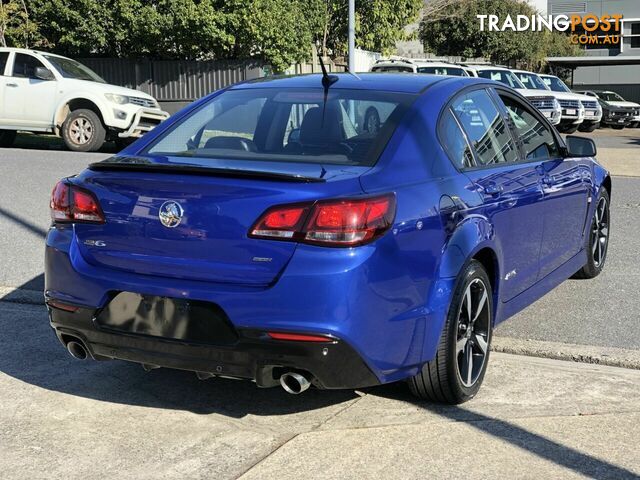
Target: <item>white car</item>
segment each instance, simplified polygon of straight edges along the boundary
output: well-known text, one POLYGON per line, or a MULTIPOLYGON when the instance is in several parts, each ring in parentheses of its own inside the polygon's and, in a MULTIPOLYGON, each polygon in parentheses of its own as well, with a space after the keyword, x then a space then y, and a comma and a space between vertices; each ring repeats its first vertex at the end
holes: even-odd
POLYGON ((628 126, 632 128, 636 128, 640 126, 640 104, 633 102, 626 101, 624 98, 615 92, 611 91, 597 90, 590 90, 582 92, 584 95, 601 100, 609 106, 617 107, 622 109, 626 109, 630 110, 632 116, 629 122, 628 126))
POLYGON ((108 84, 94 72, 77 61, 57 55, 39 51, 13 48, 0 48, 0 146, 11 146, 18 130, 22 131, 52 133, 62 137, 68 148, 75 151, 94 151, 99 149, 106 140, 114 140, 123 145, 152 129, 170 115, 161 110, 157 102, 152 96, 136 90, 108 84))
POLYGON ((598 102, 589 96, 577 94, 571 91, 567 85, 557 76, 541 74, 539 76, 548 88, 556 94, 560 96, 559 100, 563 109, 562 114, 562 119, 558 129, 564 133, 573 133, 579 129, 582 131, 590 132, 599 127, 602 116, 602 108, 598 102), (582 113, 580 107, 585 111, 582 113))
POLYGON ((447 62, 428 59, 407 59, 399 57, 400 58, 394 58, 379 60, 376 63, 371 69, 372 72, 403 73, 418 73, 439 75, 452 76, 469 76, 465 70, 458 65, 447 62))
POLYGON ((463 67, 473 72, 476 76, 500 82, 513 88, 526 98, 535 107, 554 125, 560 124, 562 112, 560 104, 551 91, 543 92, 539 90, 526 88, 518 78, 509 69, 492 65, 484 65, 467 64, 463 67))

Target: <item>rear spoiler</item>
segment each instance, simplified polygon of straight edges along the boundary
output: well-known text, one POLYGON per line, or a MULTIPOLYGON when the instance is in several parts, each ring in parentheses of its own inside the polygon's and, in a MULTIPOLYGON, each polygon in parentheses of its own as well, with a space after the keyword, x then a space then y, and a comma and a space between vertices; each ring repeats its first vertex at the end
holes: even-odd
POLYGON ((129 171, 197 175, 214 176, 234 178, 248 178, 301 183, 322 183, 327 180, 317 177, 311 177, 295 174, 254 170, 250 170, 229 168, 209 167, 200 165, 186 164, 174 164, 155 163, 143 158, 132 158, 130 157, 125 159, 116 157, 99 162, 92 163, 87 167, 93 171, 117 171, 122 170, 129 171))

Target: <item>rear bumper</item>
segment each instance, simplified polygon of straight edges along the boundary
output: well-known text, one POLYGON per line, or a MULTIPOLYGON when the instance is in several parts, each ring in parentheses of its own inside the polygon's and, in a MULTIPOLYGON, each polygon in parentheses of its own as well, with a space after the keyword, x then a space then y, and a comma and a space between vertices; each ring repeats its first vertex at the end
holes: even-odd
POLYGON ((45 253, 45 291, 48 297, 64 303, 84 307, 89 312, 75 317, 54 312, 52 323, 56 331, 77 336, 88 343, 87 347, 93 355, 198 371, 209 371, 217 366, 214 359, 231 358, 232 376, 257 379, 265 362, 310 371, 325 388, 353 388, 375 383, 387 383, 404 379, 417 373, 423 364, 435 355, 456 278, 432 280, 409 275, 403 253, 396 248, 394 236, 388 235, 373 244, 354 249, 325 249, 301 244, 274 284, 265 286, 226 284, 138 274, 91 265, 82 257, 72 228, 53 228, 49 231, 45 253), (198 345, 105 331, 93 324, 92 313, 102 309, 117 292, 131 292, 146 295, 212 303, 220 307, 241 337, 237 344, 224 346, 198 345), (323 356, 320 364, 308 363, 323 350, 316 345, 293 346, 263 338, 247 343, 247 332, 264 332, 269 331, 291 332, 331 336, 344 351, 339 355, 323 356), (211 364, 197 363, 212 358, 211 364), (287 356, 281 351, 300 353, 287 356), (365 367, 373 376, 364 375, 365 367))
POLYGON ((91 357, 96 360, 118 359, 155 367, 164 367, 206 373, 218 376, 254 380, 259 387, 277 386, 280 375, 289 371, 306 372, 312 379, 312 383, 317 387, 326 389, 359 388, 375 385, 381 383, 357 353, 345 342, 336 338, 323 342, 304 342, 282 341, 271 339, 264 331, 245 329, 237 331, 238 339, 230 345, 210 345, 178 341, 137 334, 127 334, 103 328, 95 320, 96 310, 85 307, 73 312, 48 307, 50 322, 59 340, 65 344, 73 338, 81 340, 91 357))

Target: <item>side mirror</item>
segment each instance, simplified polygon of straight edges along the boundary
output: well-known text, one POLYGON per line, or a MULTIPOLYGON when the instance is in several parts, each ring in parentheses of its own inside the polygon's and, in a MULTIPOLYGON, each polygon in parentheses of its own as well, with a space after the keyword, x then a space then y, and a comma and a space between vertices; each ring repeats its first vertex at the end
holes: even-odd
POLYGON ((595 157, 597 153, 596 145, 592 139, 578 136, 569 135, 566 137, 567 153, 567 157, 595 157))
POLYGON ((52 80, 56 79, 55 78, 52 72, 48 69, 44 67, 35 67, 34 77, 38 79, 47 81, 52 80))

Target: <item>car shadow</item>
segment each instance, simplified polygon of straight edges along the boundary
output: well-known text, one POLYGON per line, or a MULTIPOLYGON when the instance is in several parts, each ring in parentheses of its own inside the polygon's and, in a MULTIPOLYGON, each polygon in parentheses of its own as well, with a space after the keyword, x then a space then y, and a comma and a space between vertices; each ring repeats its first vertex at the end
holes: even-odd
POLYGON ((456 422, 463 422, 483 434, 487 434, 499 440, 510 444, 530 454, 568 469, 583 476, 590 478, 618 480, 623 479, 639 479, 638 475, 629 470, 562 444, 507 421, 468 410, 462 406, 441 404, 417 401, 403 384, 389 384, 371 390, 365 389, 365 393, 415 405, 446 419, 456 422))
MULTIPOLYGON (((259 389, 252 382, 217 378, 200 382, 193 373, 168 369, 158 369, 147 373, 140 366, 122 361, 78 361, 69 356, 49 328, 45 306, 41 305, 26 305, 0 300, 0 328, 3 333, 3 347, 0 351, 0 372, 26 383, 47 390, 105 402, 147 407, 188 411, 200 415, 216 414, 240 420, 248 415, 262 417, 277 416, 311 412, 357 399, 362 395, 353 390, 323 391, 312 389, 299 396, 289 395, 279 388, 259 389)), ((415 405, 450 421, 466 423, 480 432, 508 443, 538 457, 592 478, 609 479, 638 478, 633 472, 569 447, 506 421, 468 410, 463 407, 438 404, 415 400, 404 382, 362 389, 363 394, 415 405)), ((42 279, 36 278, 22 286, 38 285, 42 279)))
MULTIPOLYGON (((146 373, 141 366, 123 361, 79 361, 70 356, 51 330, 44 305, 25 304, 12 301, 14 296, 8 295, 0 299, 0 328, 3 346, 0 350, 0 372, 24 382, 44 389, 107 402, 167 409, 183 410, 198 414, 219 414, 239 419, 248 415, 268 416, 290 414, 320 409, 358 398, 354 390, 326 391, 311 389, 299 397, 288 394, 281 388, 259 389, 253 382, 218 378, 201 381, 191 372, 160 368, 146 373)), ((43 275, 39 275, 19 288, 42 291, 43 275)))
MULTIPOLYGON (((71 154, 75 153, 69 150, 68 150, 62 139, 54 135, 48 134, 35 134, 23 132, 19 132, 10 148, 33 150, 66 151, 71 154)), ((98 153, 118 153, 121 149, 113 142, 107 142, 99 149, 98 153)))

